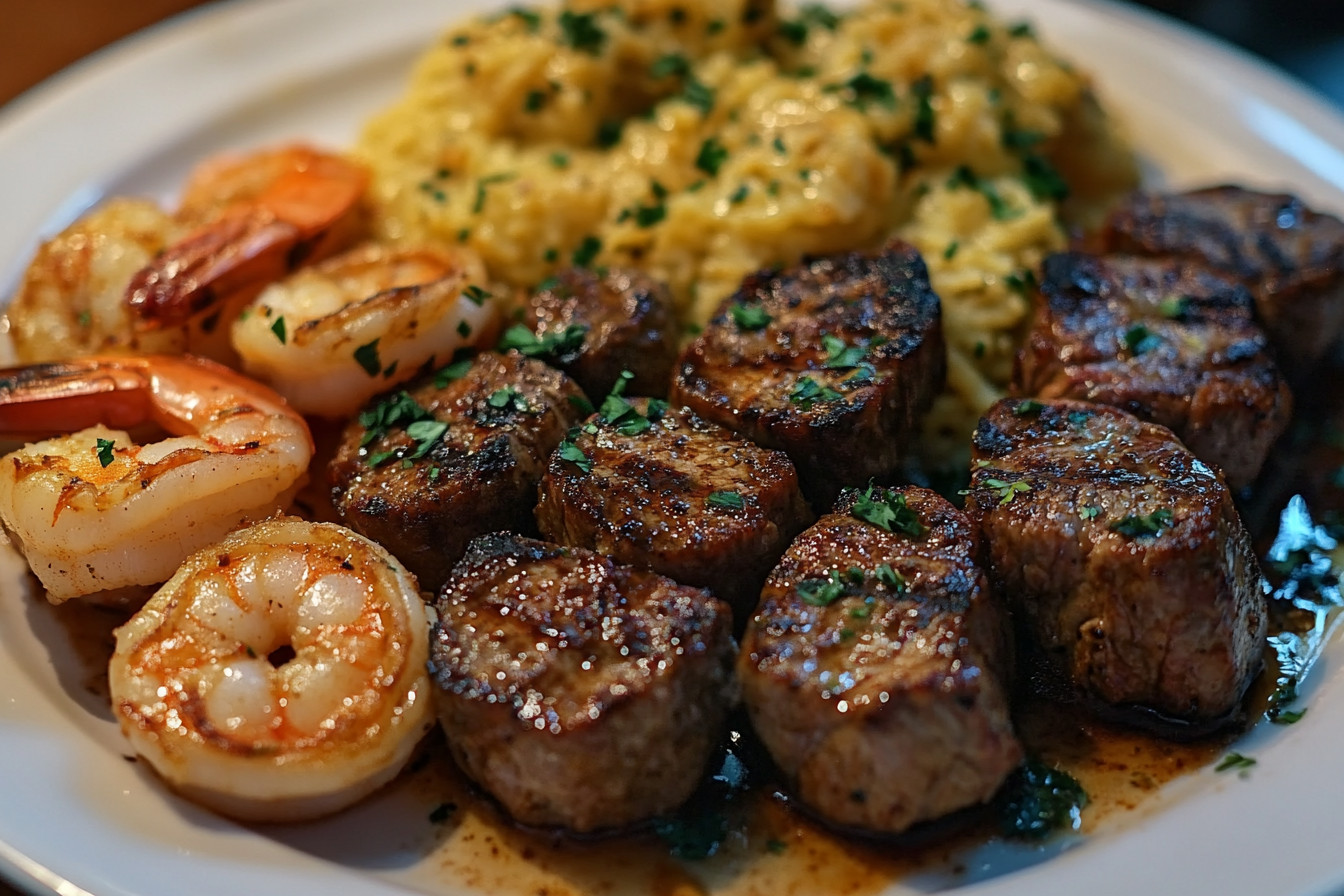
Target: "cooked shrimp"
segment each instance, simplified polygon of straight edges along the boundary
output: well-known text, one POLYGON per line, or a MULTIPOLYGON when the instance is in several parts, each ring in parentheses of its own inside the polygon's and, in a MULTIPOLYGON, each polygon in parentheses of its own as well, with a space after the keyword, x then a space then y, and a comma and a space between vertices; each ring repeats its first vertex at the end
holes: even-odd
POLYGON ((18 360, 29 363, 108 351, 144 353, 195 353, 226 362, 234 361, 225 323, 264 285, 293 269, 299 263, 315 260, 351 244, 363 224, 361 201, 368 177, 364 169, 351 161, 303 147, 291 147, 203 165, 188 185, 179 211, 173 216, 148 200, 116 198, 96 209, 41 246, 27 268, 8 313, 18 360))
POLYGON ((346 246, 362 226, 361 201, 368 183, 368 170, 351 160, 303 146, 292 146, 209 162, 200 167, 185 188, 178 218, 198 227, 132 276, 126 295, 132 310, 147 327, 178 325, 236 294, 284 276, 299 263, 317 260, 346 246))
POLYGON ((159 328, 149 331, 137 326, 124 294, 132 277, 181 234, 181 228, 171 216, 148 199, 114 199, 79 220, 40 247, 27 268, 7 313, 16 355, 25 364, 96 352, 116 351, 180 353, 188 348, 186 328, 159 328))
POLYGON ((190 553, 218 540, 244 520, 260 518, 286 506, 303 481, 314 447, 305 420, 268 389, 218 364, 188 356, 100 357, 0 371, 0 436, 40 438, 90 425, 77 433, 34 443, 0 458, 0 520, 55 604, 74 597, 123 598, 121 590, 164 582, 190 553), (139 446, 124 429, 157 423, 170 437, 139 446))
POLYGON ((427 674, 428 624, 415 579, 378 545, 338 525, 277 518, 236 532, 219 544, 194 554, 128 623, 118 629, 109 674, 113 710, 132 745, 173 789, 214 811, 247 820, 284 821, 322 816, 355 802, 395 776, 434 721, 427 674))
POLYGON ((449 360, 457 348, 480 344, 493 335, 499 314, 497 301, 485 287, 486 273, 482 260, 468 249, 449 252, 426 248, 400 248, 366 245, 302 270, 266 288, 233 324, 233 344, 247 372, 270 384, 301 412, 335 418, 351 417, 369 398, 414 375, 429 362, 449 360))

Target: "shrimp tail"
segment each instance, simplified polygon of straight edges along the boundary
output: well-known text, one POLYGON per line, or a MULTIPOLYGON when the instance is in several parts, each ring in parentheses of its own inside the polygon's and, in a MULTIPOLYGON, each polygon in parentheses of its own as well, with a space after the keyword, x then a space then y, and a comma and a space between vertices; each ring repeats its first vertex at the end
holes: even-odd
POLYGON ((141 373, 137 370, 101 365, 86 359, 0 369, 0 436, 12 439, 36 440, 71 431, 71 421, 100 420, 115 428, 129 428, 142 423, 151 416, 151 400, 141 373))

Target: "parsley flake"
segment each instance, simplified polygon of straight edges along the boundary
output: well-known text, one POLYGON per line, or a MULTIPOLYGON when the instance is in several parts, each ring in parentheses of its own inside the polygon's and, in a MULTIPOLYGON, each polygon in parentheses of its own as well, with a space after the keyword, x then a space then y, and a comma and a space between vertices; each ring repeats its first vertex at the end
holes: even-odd
POLYGON ((550 331, 538 335, 523 324, 515 324, 505 331, 497 346, 499 351, 504 352, 512 350, 531 358, 558 360, 571 356, 581 349, 589 329, 585 324, 568 324, 562 331, 550 331))
POLYGON ((370 342, 356 348, 353 353, 354 359, 367 374, 371 377, 377 376, 382 369, 378 348, 379 339, 376 338, 370 342))
POLYGON ((101 467, 105 468, 111 464, 114 460, 114 440, 99 438, 96 441, 96 454, 101 467))
POLYGON ((737 491, 717 491, 710 494, 706 502, 708 506, 729 510, 742 510, 745 506, 744 499, 737 491))
POLYGON ((560 13, 558 21, 561 31, 563 43, 579 51, 595 56, 601 53, 607 37, 606 33, 597 23, 597 14, 591 13, 583 14, 565 10, 560 13))
POLYGON ((895 532, 918 538, 923 536, 927 530, 914 510, 907 505, 904 494, 870 484, 864 492, 855 501, 850 510, 852 516, 890 532, 895 532))
POLYGON ((744 331, 758 331, 765 328, 774 318, 760 305, 747 305, 741 302, 734 302, 729 308, 730 315, 738 328, 744 331))
POLYGON ((1244 772, 1257 764, 1257 760, 1236 752, 1230 752, 1222 758, 1214 768, 1215 772, 1222 772, 1232 770, 1244 772))
POLYGON ((913 134, 915 139, 928 143, 934 143, 936 139, 936 119, 931 100, 933 92, 933 82, 931 76, 925 75, 915 81, 911 86, 912 93, 916 101, 916 111, 913 127, 913 134))
POLYGON ((588 235, 583 238, 578 248, 573 251, 571 258, 572 264, 577 267, 585 267, 591 264, 603 247, 601 239, 593 235, 588 235))
POLYGON ((866 357, 867 351, 865 347, 848 345, 841 339, 830 334, 822 335, 823 346, 827 352, 827 358, 823 366, 829 369, 849 369, 859 367, 866 357))
POLYGON ((1031 485, 1023 480, 1017 480, 1010 482, 995 478, 989 478, 985 480, 985 485, 995 490, 999 496, 999 506, 1003 506, 1011 502, 1018 494, 1027 492, 1031 490, 1031 485))
POLYGON ((1163 508, 1146 515, 1129 515, 1109 524, 1110 529, 1128 538, 1156 537, 1164 527, 1174 525, 1172 511, 1163 508))
POLYGON ((479 307, 483 306, 486 301, 493 296, 491 293, 479 286, 473 284, 465 287, 462 292, 465 297, 475 305, 479 307))
POLYGON ((721 167, 728 157, 729 153, 725 146, 713 136, 703 141, 695 159, 695 167, 701 171, 712 177, 717 175, 721 167))
POLYGON ((811 578, 800 581, 795 588, 804 602, 813 606, 823 607, 828 606, 844 595, 845 585, 837 571, 833 570, 828 578, 811 578))
POLYGON ((592 470, 592 460, 570 439, 565 439, 560 445, 557 451, 557 456, 562 460, 573 464, 586 474, 592 470))
POLYGON ((284 316, 279 316, 273 323, 270 328, 271 331, 282 345, 287 344, 287 337, 286 324, 284 316))
POLYGON ((790 402, 799 405, 802 410, 809 410, 818 401, 833 401, 843 399, 843 394, 828 386, 823 386, 810 377, 805 376, 798 379, 788 396, 790 402))

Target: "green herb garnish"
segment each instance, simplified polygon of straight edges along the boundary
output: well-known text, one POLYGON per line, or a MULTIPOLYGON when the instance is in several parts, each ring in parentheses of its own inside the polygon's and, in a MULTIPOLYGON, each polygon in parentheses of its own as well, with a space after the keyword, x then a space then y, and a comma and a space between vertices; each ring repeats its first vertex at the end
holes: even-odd
POLYGON ((1163 528, 1174 524, 1172 512, 1163 508, 1146 515, 1129 515, 1109 524, 1110 529, 1128 538, 1157 537, 1163 528))
POLYGON ((829 386, 823 386, 810 377, 805 376, 798 379, 788 396, 790 402, 799 405, 802 410, 810 410, 814 403, 821 401, 833 401, 842 399, 843 395, 829 386))
POLYGON ((96 441, 96 454, 101 467, 105 468, 111 464, 114 460, 114 440, 99 438, 96 441))
POLYGON ((376 338, 370 342, 356 348, 353 353, 354 359, 359 365, 370 377, 377 376, 382 368, 378 347, 379 339, 376 338))
POLYGON ((1011 776, 1001 792, 1000 815, 1003 831, 1009 836, 1038 840, 1061 828, 1077 829, 1081 823, 1081 810, 1088 804, 1088 796, 1078 781, 1066 773, 1033 759, 1028 761, 1011 776))
POLYGON ((762 305, 747 305, 741 302, 734 302, 729 308, 730 315, 738 328, 744 331, 758 331, 765 328, 773 319, 762 305))
POLYGON ((744 499, 737 491, 717 491, 710 494, 706 501, 709 506, 729 510, 742 510, 745 506, 744 499))
POLYGON ((606 33, 597 23, 597 13, 580 14, 565 9, 558 17, 563 43, 575 49, 595 56, 601 54, 606 38, 606 33))
POLYGON ((904 494, 870 484, 867 488, 855 501, 850 510, 852 516, 890 532, 896 532, 918 538, 923 536, 927 529, 921 522, 914 510, 907 505, 904 494))
POLYGON ((287 344, 287 337, 286 324, 284 316, 279 316, 272 324, 270 328, 271 331, 282 345, 287 344))
POLYGON ((582 324, 568 324, 563 330, 546 332, 538 335, 523 324, 515 324, 505 331, 498 344, 498 350, 502 352, 513 350, 532 358, 559 360, 580 350, 589 330, 589 326, 582 324))
POLYGON ((1222 772, 1232 770, 1243 772, 1249 769, 1257 764, 1257 760, 1251 757, 1246 756, 1236 752, 1230 752, 1224 756, 1214 768, 1215 772, 1222 772))

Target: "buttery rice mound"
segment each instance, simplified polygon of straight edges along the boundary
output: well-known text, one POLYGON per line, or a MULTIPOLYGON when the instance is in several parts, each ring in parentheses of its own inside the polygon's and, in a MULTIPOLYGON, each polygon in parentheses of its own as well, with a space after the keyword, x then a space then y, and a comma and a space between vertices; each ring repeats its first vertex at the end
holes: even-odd
POLYGON ((454 25, 420 58, 404 96, 365 125, 355 152, 373 168, 377 229, 386 240, 467 244, 482 254, 494 280, 520 290, 531 289, 567 264, 633 266, 668 281, 690 332, 753 270, 796 263, 803 255, 872 248, 896 234, 920 248, 943 303, 950 379, 926 426, 923 451, 930 458, 961 457, 978 414, 1002 394, 1026 320, 1034 270, 1045 253, 1063 247, 1069 228, 1088 226, 1108 202, 1137 183, 1138 169, 1129 147, 1097 101, 1089 79, 1041 46, 1029 22, 1000 22, 975 1, 927 0, 781 8, 766 0, 575 0, 562 7, 517 8, 454 25))

